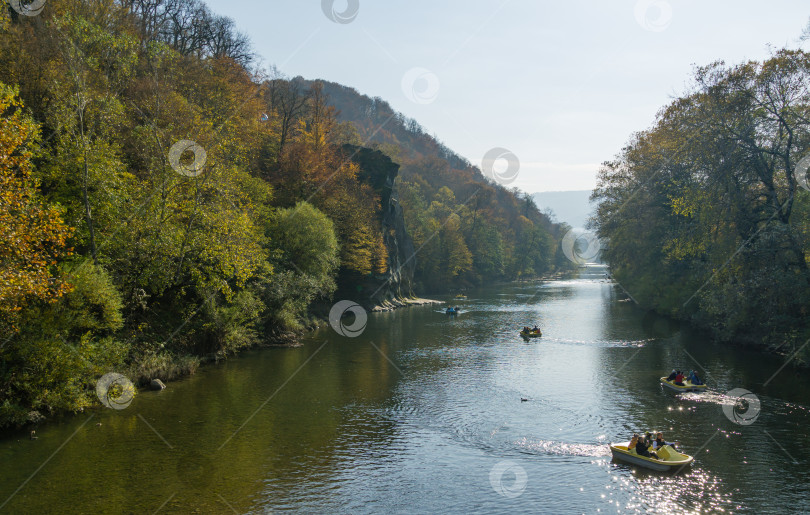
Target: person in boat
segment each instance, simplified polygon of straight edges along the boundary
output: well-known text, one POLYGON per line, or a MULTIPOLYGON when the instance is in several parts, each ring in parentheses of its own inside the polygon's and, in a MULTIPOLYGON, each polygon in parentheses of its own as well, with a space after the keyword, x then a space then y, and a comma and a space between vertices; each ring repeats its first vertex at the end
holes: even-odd
POLYGON ((667 381, 673 381, 677 375, 677 373, 675 369, 673 369, 671 373, 667 378, 667 381))
POLYGON ((669 442, 665 441, 662 432, 658 432, 654 441, 653 442, 653 448, 657 450, 664 446, 664 445, 668 445, 674 449, 677 443, 678 442, 669 442))
POLYGON ((674 384, 680 386, 685 386, 683 382, 685 378, 682 372, 678 371, 676 376, 674 380, 674 384))
POLYGON ((637 454, 641 456, 650 458, 659 459, 658 455, 654 452, 649 452, 650 443, 643 437, 639 437, 635 445, 635 449, 637 454))
POLYGON ((639 439, 639 435, 634 433, 629 444, 628 445, 628 450, 631 450, 635 448, 637 444, 639 439))
POLYGON ((701 385, 703 384, 701 380, 697 374, 694 370, 692 370, 689 375, 689 381, 694 385, 701 385))
POLYGON ((536 324, 532 330, 534 332, 538 332, 539 330, 538 326, 536 324))

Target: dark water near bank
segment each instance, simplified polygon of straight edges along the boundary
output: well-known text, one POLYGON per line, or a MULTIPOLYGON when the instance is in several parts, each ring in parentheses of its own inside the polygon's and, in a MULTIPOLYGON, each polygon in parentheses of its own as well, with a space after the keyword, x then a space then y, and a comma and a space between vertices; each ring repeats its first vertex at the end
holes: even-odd
POLYGON ((787 367, 771 379, 783 360, 716 344, 664 321, 646 317, 605 280, 603 267, 589 267, 573 279, 469 291, 460 316, 450 319, 434 307, 417 307, 371 316, 363 336, 348 339, 327 328, 309 337, 302 348, 253 351, 156 392, 141 392, 125 410, 107 409, 39 427, 36 442, 24 435, 0 441, 0 513, 264 513, 272 511, 324 512, 479 512, 604 513, 659 511, 663 513, 712 512, 782 513, 810 508, 810 381, 787 367), (676 475, 646 472, 612 463, 606 444, 643 429, 661 429, 697 459, 694 466, 676 475), (674 366, 706 370, 711 389, 703 395, 663 391, 657 380, 674 366), (751 425, 735 424, 722 410, 745 418, 745 406, 734 408, 724 393, 735 388, 749 389, 761 399, 761 413, 751 425), (538 322, 545 336, 527 343, 517 336, 517 328, 538 322))

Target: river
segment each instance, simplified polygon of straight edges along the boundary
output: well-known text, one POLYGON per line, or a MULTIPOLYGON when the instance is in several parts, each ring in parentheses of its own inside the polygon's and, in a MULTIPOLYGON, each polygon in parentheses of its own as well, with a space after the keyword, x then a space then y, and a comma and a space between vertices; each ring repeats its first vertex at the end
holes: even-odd
POLYGON ((594 264, 563 280, 501 285, 468 292, 459 317, 447 317, 434 305, 369 315, 366 329, 357 337, 342 337, 328 326, 307 336, 302 347, 258 349, 200 371, 160 392, 142 391, 126 409, 102 409, 40 425, 36 441, 19 431, 0 441, 0 513, 265 513, 281 511, 336 513, 536 512, 540 513, 713 512, 781 513, 810 510, 810 383, 780 358, 712 343, 704 336, 642 312, 605 278, 606 269, 594 264), (612 462, 607 444, 646 429, 659 429, 697 459, 692 466, 676 475, 648 472, 612 462), (709 383, 709 392, 680 394, 662 389, 657 378, 676 367, 701 371, 709 383), (538 323, 544 337, 526 342, 517 335, 521 326, 538 323), (738 405, 726 393, 742 387, 760 400, 738 405))

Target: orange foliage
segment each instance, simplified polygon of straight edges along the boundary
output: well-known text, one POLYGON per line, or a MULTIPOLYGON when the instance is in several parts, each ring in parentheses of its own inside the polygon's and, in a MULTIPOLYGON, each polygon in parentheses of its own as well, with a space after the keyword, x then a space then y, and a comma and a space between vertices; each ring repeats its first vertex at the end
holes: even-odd
POLYGON ((22 103, 13 89, 0 83, 0 226, 2 233, 0 240, 0 316, 13 323, 12 316, 33 298, 52 301, 69 291, 70 287, 53 276, 52 271, 59 257, 65 254, 70 255, 70 250, 65 248, 67 238, 72 234, 72 229, 65 224, 58 208, 44 205, 37 190, 38 184, 31 176, 32 168, 30 160, 32 153, 30 145, 38 137, 38 129, 34 122, 22 113, 22 103))

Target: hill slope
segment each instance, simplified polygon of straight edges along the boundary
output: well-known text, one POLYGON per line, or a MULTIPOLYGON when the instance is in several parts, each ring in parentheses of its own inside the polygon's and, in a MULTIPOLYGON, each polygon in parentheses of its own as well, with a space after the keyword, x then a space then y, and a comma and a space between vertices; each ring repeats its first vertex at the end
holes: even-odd
POLYGON ((561 237, 561 228, 539 210, 531 196, 485 177, 482 172, 428 133, 415 121, 395 111, 384 100, 363 95, 352 88, 325 81, 307 81, 299 77, 291 80, 304 92, 321 87, 329 105, 337 108, 337 119, 342 122, 341 137, 349 138, 350 142, 381 150, 401 166, 395 197, 402 204, 407 228, 413 237, 416 250, 416 287, 425 290, 443 290, 479 284, 486 280, 508 279, 541 274, 568 264, 556 243, 561 237))

